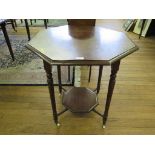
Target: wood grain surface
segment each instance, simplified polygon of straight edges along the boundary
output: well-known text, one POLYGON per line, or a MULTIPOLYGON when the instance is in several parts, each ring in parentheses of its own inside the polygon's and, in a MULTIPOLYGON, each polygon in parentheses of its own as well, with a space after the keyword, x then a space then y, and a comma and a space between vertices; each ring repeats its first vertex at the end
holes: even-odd
MULTIPOLYGON (((0 134, 52 134, 56 135, 63 134, 81 134, 88 135, 92 134, 99 135, 105 135, 109 134, 116 135, 135 135, 140 134, 144 135, 146 134, 150 135, 155 134, 155 43, 155 37, 151 37, 138 39, 138 35, 131 32, 126 33, 140 48, 138 51, 123 59, 121 63, 120 69, 117 75, 117 80, 113 96, 109 113, 109 117, 107 122, 106 129, 102 129, 102 118, 93 113, 77 115, 67 111, 59 118, 61 125, 60 129, 56 127, 53 121, 51 110, 50 100, 47 86, 0 86, 0 134)), ((100 104, 97 109, 98 111, 102 112, 107 91, 110 69, 109 67, 105 67, 103 73, 101 88, 99 95, 99 102, 100 104)), ((92 75, 91 82, 88 84, 88 67, 81 67, 81 86, 87 86, 93 89, 96 85, 98 73, 98 67, 92 67, 92 75)), ((114 29, 115 30, 122 31, 123 20, 97 20, 96 25, 114 29)), ((56 86, 56 98, 58 110, 62 110, 63 108, 59 94, 58 88, 56 86)), ((17 33, 10 29, 9 34, 26 34, 25 29, 17 27, 17 33)), ((33 34, 44 28, 30 28, 33 34)))

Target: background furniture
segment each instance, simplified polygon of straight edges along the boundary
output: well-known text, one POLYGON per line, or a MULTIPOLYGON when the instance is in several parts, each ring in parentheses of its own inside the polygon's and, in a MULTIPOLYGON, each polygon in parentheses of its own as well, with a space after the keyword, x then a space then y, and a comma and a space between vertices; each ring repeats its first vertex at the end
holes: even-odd
POLYGON ((4 35, 8 48, 13 61, 14 61, 15 57, 14 59, 14 56, 12 48, 8 35, 6 28, 6 21, 8 21, 4 19, 0 19, 0 26, 4 35))
MULTIPOLYGON (((28 19, 24 19, 25 22, 26 32, 27 30, 28 40, 32 39, 31 38, 30 31, 28 21, 28 19)), ((44 23, 46 30, 47 28, 47 21, 48 20, 44 19, 44 23)), ((32 26, 32 20, 30 18, 31 24, 32 26)))
MULTIPOLYGON (((29 26, 28 19, 24 19, 26 30, 28 38, 29 42, 31 38, 30 30, 29 26)), ((11 23, 15 31, 16 31, 15 26, 17 27, 17 24, 15 19, 10 21, 12 22, 11 23)), ((48 20, 47 19, 44 19, 44 25, 47 30, 47 26, 48 20)), ((31 26, 33 23, 33 21, 34 20, 30 19, 31 26)), ((23 21, 21 18, 21 23, 23 23, 23 21)), ((36 22, 36 18, 34 21, 35 22, 36 22)))
POLYGON ((28 49, 35 53, 43 59, 44 67, 47 75, 47 79, 49 90, 52 108, 53 112, 53 117, 55 122, 59 127, 58 116, 60 115, 69 109, 70 111, 75 112, 88 112, 93 111, 103 118, 103 126, 104 128, 108 117, 108 113, 113 92, 115 84, 116 75, 118 70, 119 70, 120 60, 126 56, 137 50, 138 48, 124 33, 111 30, 99 27, 95 27, 89 26, 85 27, 73 26, 60 26, 62 27, 51 28, 42 31, 37 34, 26 46, 28 49), (72 88, 68 91, 62 88, 61 81, 61 75, 60 66, 64 65, 95 65, 100 66, 99 73, 99 78, 96 90, 91 90, 86 88, 80 87, 76 87, 72 88), (107 96, 104 113, 102 114, 98 112, 95 108, 98 104, 97 97, 98 92, 99 94, 103 66, 111 66, 111 73, 109 83, 107 96), (66 108, 58 113, 56 106, 55 94, 53 82, 52 71, 52 66, 57 64, 59 75, 59 90, 63 90, 62 96, 62 102, 66 108))

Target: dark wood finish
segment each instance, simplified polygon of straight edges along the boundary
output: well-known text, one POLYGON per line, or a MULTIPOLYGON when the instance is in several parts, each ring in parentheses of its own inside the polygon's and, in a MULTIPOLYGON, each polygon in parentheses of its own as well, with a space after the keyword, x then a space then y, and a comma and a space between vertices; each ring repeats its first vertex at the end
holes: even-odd
POLYGON ((31 40, 29 27, 27 19, 24 19, 25 23, 26 31, 28 36, 28 40, 30 40, 30 38, 31 40))
POLYGON ((44 19, 44 25, 47 30, 47 19, 44 19))
POLYGON ((7 20, 0 20, 0 25, 5 38, 7 45, 9 49, 9 51, 13 61, 15 60, 12 48, 9 37, 8 38, 8 34, 5 26, 6 26, 6 25, 5 21, 7 20))
POLYGON ((52 64, 56 64, 71 65, 75 64, 84 65, 109 65, 118 60, 128 55, 138 49, 138 48, 124 33, 104 28, 98 27, 87 27, 63 26, 58 27, 50 28, 45 30, 41 31, 30 41, 26 47, 37 54, 43 59, 52 64))
POLYGON ((109 110, 110 104, 112 97, 113 92, 116 81, 116 76, 119 69, 120 61, 119 59, 118 61, 112 64, 111 67, 111 72, 109 84, 108 89, 107 97, 106 102, 105 109, 103 117, 103 127, 105 127, 108 116, 108 112, 109 110))
POLYGON ((70 66, 68 66, 68 83, 70 80, 70 66))
POLYGON ((32 20, 31 18, 30 21, 31 25, 33 25, 32 20))
POLYGON ((68 25, 75 26, 95 26, 96 20, 97 19, 67 19, 68 25))
POLYGON ((13 19, 13 21, 15 25, 16 28, 17 26, 17 24, 16 19, 13 19))
POLYGON ((89 73, 88 82, 90 82, 92 69, 92 65, 90 65, 89 68, 89 73))
POLYGON ((55 95, 53 83, 52 70, 52 68, 50 64, 49 64, 45 61, 43 61, 44 65, 44 68, 46 72, 48 86, 50 95, 51 102, 53 113, 53 117, 56 124, 58 125, 58 119, 56 106, 55 95))
POLYGON ((62 89, 61 78, 61 69, 60 65, 57 65, 58 78, 59 90, 60 95, 62 93, 62 89))
MULTIPOLYGON (((37 54, 44 60, 44 64, 47 75, 48 82, 51 99, 51 103, 53 107, 54 121, 58 124, 58 116, 56 110, 53 81, 50 66, 51 65, 100 65, 97 87, 97 93, 99 93, 102 74, 103 65, 111 65, 111 73, 108 90, 106 103, 104 115, 100 114, 103 118, 103 125, 105 126, 108 115, 108 113, 115 83, 116 74, 119 68, 120 60, 124 57, 128 55, 138 49, 138 47, 123 33, 108 29, 98 27, 86 26, 63 26, 59 27, 51 28, 42 31, 35 36, 29 43, 26 47, 37 54)), ((86 88, 79 87, 79 88, 74 87, 70 91, 64 92, 63 99, 63 104, 69 109, 73 112, 88 112, 94 109, 98 102, 95 93, 86 88)), ((60 77, 60 67, 58 67, 59 73, 60 77)), ((97 113, 96 109, 93 111, 97 113)), ((60 87, 61 85, 59 81, 60 87)))
MULTIPOLYGON (((120 70, 118 71, 116 84, 114 90, 109 111, 109 114, 105 131, 101 127, 102 119, 93 113, 81 115, 72 114, 68 112, 61 116, 60 121, 64 124, 58 129, 55 125, 50 116, 51 109, 47 86, 0 86, 0 116, 1 120, 0 131, 0 135, 73 135, 155 135, 155 111, 155 77, 155 55, 154 51, 155 47, 155 37, 149 37, 138 39, 135 33, 129 32, 127 33, 134 42, 139 46, 139 50, 127 57, 121 61, 120 70)), ((81 66, 81 79, 80 86, 86 87, 95 88, 97 83, 98 67, 92 67, 91 83, 88 83, 88 75, 89 71, 87 66, 81 66)), ((103 112, 103 102, 106 96, 110 69, 110 66, 104 68, 100 92, 98 95, 99 103, 96 110, 103 112)), ((97 20, 96 25, 104 26, 121 31, 124 20, 113 19, 115 20, 107 19, 102 20, 97 20)), ((8 34, 15 34, 19 36, 24 34, 27 35, 23 27, 18 27, 18 32, 16 33, 11 29, 7 29, 8 34)), ((57 109, 63 109, 60 98, 58 88, 59 87, 55 87, 55 94, 57 102, 57 109)), ((38 27, 30 31, 35 36, 42 28, 38 27)))
POLYGON ((10 19, 12 27, 16 33, 17 31, 15 27, 16 26, 17 28, 16 23, 17 25, 16 20, 10 19))
POLYGON ((72 86, 74 86, 75 80, 75 66, 73 66, 73 70, 72 81, 72 86))
POLYGON ((99 72, 97 86, 97 90, 96 88, 97 91, 97 95, 99 93, 100 89, 101 81, 102 75, 103 65, 100 65, 99 68, 99 72))
POLYGON ((65 107, 71 111, 75 113, 82 113, 89 112, 93 109, 98 105, 98 102, 96 94, 91 90, 83 87, 74 87, 72 88, 66 92, 63 93, 63 97, 62 102, 65 107))

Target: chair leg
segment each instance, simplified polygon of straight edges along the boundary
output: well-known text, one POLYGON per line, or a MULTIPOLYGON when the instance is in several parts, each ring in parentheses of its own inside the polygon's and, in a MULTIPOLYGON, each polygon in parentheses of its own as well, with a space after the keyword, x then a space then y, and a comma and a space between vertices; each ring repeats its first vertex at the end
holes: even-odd
POLYGON ((11 23, 12 27, 13 28, 16 33, 17 31, 17 29, 16 31, 14 21, 15 20, 11 19, 11 23))
POLYGON ((13 20, 15 24, 15 27, 17 27, 17 23, 15 19, 13 20))
POLYGON ((48 20, 44 19, 44 25, 47 30, 47 21, 48 20))
POLYGON ((31 26, 33 24, 32 21, 32 19, 30 19, 31 26))
POLYGON ((14 62, 14 60, 15 60, 12 48, 8 35, 6 29, 5 25, 7 24, 4 23, 0 25, 2 26, 1 27, 6 41, 7 45, 9 49, 10 54, 14 62))
POLYGON ((22 18, 21 20, 20 20, 22 24, 23 22, 22 18))
POLYGON ((28 23, 27 19, 24 19, 26 28, 27 33, 28 37, 28 40, 32 39, 30 37, 30 32, 28 23))

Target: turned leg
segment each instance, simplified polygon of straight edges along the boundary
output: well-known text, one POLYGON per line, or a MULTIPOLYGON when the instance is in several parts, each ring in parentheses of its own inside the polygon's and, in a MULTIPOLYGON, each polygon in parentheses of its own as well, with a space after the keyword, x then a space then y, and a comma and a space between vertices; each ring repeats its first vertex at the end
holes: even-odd
POLYGON ((14 62, 15 57, 14 59, 14 56, 13 51, 11 45, 8 35, 7 31, 6 30, 6 26, 5 28, 6 24, 5 22, 1 24, 1 27, 6 41, 7 45, 9 49, 10 54, 14 62))
POLYGON ((68 81, 70 81, 70 66, 68 66, 68 81))
POLYGON ((98 77, 97 90, 96 88, 97 91, 97 95, 99 93, 100 89, 101 81, 102 75, 103 65, 102 65, 100 66, 99 67, 99 73, 98 77))
POLYGON ((73 70, 72 77, 72 86, 76 85, 75 84, 75 66, 73 66, 73 70))
POLYGON ((115 81, 117 73, 119 69, 120 61, 118 61, 114 63, 111 65, 111 73, 109 83, 107 97, 106 102, 105 109, 103 117, 103 128, 105 128, 106 122, 108 117, 108 113, 109 109, 112 96, 116 80, 115 81))
POLYGON ((30 37, 30 32, 28 23, 27 19, 24 19, 26 28, 27 33, 28 37, 28 40, 32 39, 30 37))
POLYGON ((57 66, 58 78, 59 90, 60 95, 62 93, 62 89, 61 78, 61 66, 59 65, 57 66))
POLYGON ((89 67, 89 75, 88 82, 90 82, 91 74, 92 68, 91 64, 89 67))
POLYGON ((53 113, 53 117, 55 122, 57 126, 61 126, 60 125, 58 122, 58 116, 56 108, 56 104, 55 97, 54 87, 52 73, 52 66, 45 61, 43 59, 44 67, 44 68, 46 72, 48 86, 50 95, 51 104, 53 113))

